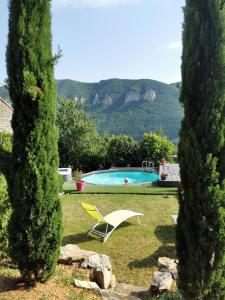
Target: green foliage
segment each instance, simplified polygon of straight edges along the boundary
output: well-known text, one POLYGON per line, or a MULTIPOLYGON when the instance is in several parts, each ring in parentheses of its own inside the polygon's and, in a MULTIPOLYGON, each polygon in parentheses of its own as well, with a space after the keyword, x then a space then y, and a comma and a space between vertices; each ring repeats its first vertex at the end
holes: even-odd
POLYGON ((164 157, 167 161, 171 161, 172 160, 172 156, 176 153, 176 149, 172 142, 165 136, 159 134, 153 133, 145 133, 143 138, 140 143, 140 150, 142 161, 144 160, 153 161, 157 164, 159 163, 160 159, 160 158, 164 157))
POLYGON ((9 2, 9 29, 7 53, 7 63, 9 94, 13 104, 14 111, 12 121, 13 133, 13 146, 11 166, 9 177, 9 195, 12 207, 12 212, 9 224, 9 235, 10 255, 18 267, 24 280, 29 281, 33 280, 44 281, 53 273, 58 259, 62 231, 61 220, 61 207, 58 197, 58 176, 57 169, 58 165, 57 134, 55 123, 56 104, 54 74, 53 70, 54 60, 51 49, 51 23, 50 0, 37 1, 29 0, 21 1, 13 0, 9 2))
POLYGON ((99 169, 104 169, 109 167, 110 163, 108 159, 107 152, 109 141, 110 138, 106 136, 102 136, 96 133, 96 134, 92 136, 92 144, 90 148, 85 150, 83 157, 81 158, 81 162, 82 168, 86 171, 91 171, 99 169))
POLYGON ((160 296, 161 295, 157 296, 148 296, 143 299, 146 300, 182 300, 183 298, 179 291, 174 292, 176 293, 165 293, 160 296))
POLYGON ((60 164, 63 168, 69 165, 76 169, 84 169, 88 170, 89 168, 94 169, 98 168, 104 158, 105 152, 104 145, 105 143, 103 138, 101 138, 97 132, 96 127, 94 123, 94 119, 85 111, 83 106, 79 102, 75 100, 70 100, 63 97, 59 99, 59 104, 57 114, 57 125, 59 129, 59 148, 60 164))
POLYGON ((120 167, 133 166, 137 166, 137 165, 139 161, 139 152, 138 145, 136 141, 130 137, 123 135, 119 135, 117 136, 113 136, 110 141, 109 143, 108 150, 108 159, 111 165, 111 166, 120 167))
POLYGON ((225 217, 225 126, 225 32, 225 2, 220 0, 213 1, 209 0, 188 0, 184 11, 185 19, 183 38, 182 82, 181 101, 184 105, 185 115, 182 125, 179 148, 179 157, 182 185, 184 189, 184 195, 180 194, 179 201, 180 206, 177 230, 177 251, 179 262, 179 287, 186 299, 225 299, 225 227, 224 223, 225 217))
MULTIPOLYGON (((78 169, 74 172, 74 176, 73 176, 76 182, 77 181, 78 181, 82 179, 82 176, 83 172, 78 170, 78 169)), ((74 187, 74 182, 73 185, 74 187)))
MULTIPOLYGON (((10 216, 11 210, 10 203, 8 198, 7 183, 6 179, 4 175, 0 173, 0 259, 3 258, 7 257, 8 253, 8 230, 7 232, 8 221, 10 216)), ((12 139, 11 135, 5 132, 0 132, 0 142, 2 149, 9 151, 11 151, 12 139)))
POLYGON ((179 292, 179 291, 174 292, 176 293, 172 293, 168 294, 170 293, 165 294, 160 297, 160 300, 182 300, 183 298, 179 292))

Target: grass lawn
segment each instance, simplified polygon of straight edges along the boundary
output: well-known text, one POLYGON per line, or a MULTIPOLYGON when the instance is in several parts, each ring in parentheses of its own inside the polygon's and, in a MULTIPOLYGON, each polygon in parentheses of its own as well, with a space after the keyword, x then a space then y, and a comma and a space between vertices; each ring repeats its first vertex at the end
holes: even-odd
POLYGON ((81 248, 107 254, 111 257, 113 267, 113 271, 118 281, 128 283, 132 283, 145 286, 149 286, 152 274, 157 268, 157 260, 159 256, 167 256, 171 258, 175 258, 175 228, 172 224, 170 215, 176 213, 178 209, 177 198, 173 194, 166 199, 165 196, 157 195, 115 194, 69 194, 62 197, 62 202, 64 221, 64 233, 63 244, 78 244, 81 248), (131 218, 115 230, 106 243, 102 243, 100 239, 86 235, 87 230, 96 222, 88 216, 83 210, 79 203, 80 199, 81 200, 94 204, 105 214, 118 209, 128 209, 144 213, 144 217, 140 217, 141 225, 138 225, 136 218, 131 218))
MULTIPOLYGON (((146 194, 153 195, 157 194, 162 195, 164 194, 175 195, 177 194, 177 189, 176 187, 168 188, 162 188, 160 187, 156 184, 146 184, 135 186, 134 185, 128 186, 130 185, 124 186, 101 186, 86 184, 84 193, 87 194, 91 193, 90 194, 94 193, 99 194, 135 194, 144 195, 146 194)), ((69 182, 64 184, 64 191, 68 193, 78 193, 75 186, 75 182, 73 181, 74 182, 69 182)))
MULTIPOLYGON (((131 283, 143 286, 149 287, 153 272, 157 269, 157 260, 159 256, 166 256, 172 258, 176 258, 175 249, 175 228, 172 224, 170 215, 176 213, 178 209, 178 205, 176 195, 176 189, 164 189, 147 186, 141 187, 104 187, 90 186, 86 187, 86 193, 76 193, 72 184, 65 186, 65 190, 71 192, 61 197, 63 213, 64 232, 63 245, 70 243, 79 245, 81 248, 107 254, 111 257, 113 268, 113 272, 119 282, 131 283), (117 228, 104 245, 99 238, 93 237, 85 235, 87 231, 96 221, 88 216, 83 210, 79 203, 80 199, 95 205, 105 214, 118 209, 128 209, 144 213, 144 217, 140 217, 141 225, 137 225, 137 218, 132 218, 122 224, 117 228)), ((38 284, 33 288, 27 288, 23 286, 18 286, 19 272, 5 267, 0 267, 0 300, 6 300, 13 299, 28 300, 32 299, 37 300, 65 299, 68 300, 96 300, 101 298, 94 292, 78 289, 73 286, 73 282, 74 278, 85 279, 85 274, 80 273, 81 271, 75 267, 58 265, 55 274, 45 284, 38 284)))

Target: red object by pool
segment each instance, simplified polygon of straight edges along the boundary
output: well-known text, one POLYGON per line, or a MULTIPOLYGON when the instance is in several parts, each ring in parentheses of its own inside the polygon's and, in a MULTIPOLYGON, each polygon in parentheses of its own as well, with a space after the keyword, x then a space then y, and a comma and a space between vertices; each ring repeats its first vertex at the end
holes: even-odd
POLYGON ((80 180, 76 181, 76 183, 77 191, 82 192, 84 191, 85 186, 85 182, 81 180, 80 180))

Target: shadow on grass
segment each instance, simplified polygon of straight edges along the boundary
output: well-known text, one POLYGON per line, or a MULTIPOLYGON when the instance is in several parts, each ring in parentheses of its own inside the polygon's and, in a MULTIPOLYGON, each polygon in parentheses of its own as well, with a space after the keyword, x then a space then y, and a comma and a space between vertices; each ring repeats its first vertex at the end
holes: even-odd
POLYGON ((171 258, 175 258, 176 254, 175 247, 176 246, 162 245, 151 255, 141 260, 135 260, 129 263, 128 266, 130 269, 137 268, 143 268, 152 267, 156 267, 158 263, 158 259, 159 257, 163 257, 165 256, 171 258))
POLYGON ((176 240, 175 233, 175 226, 173 225, 166 225, 162 226, 157 226, 155 229, 155 235, 156 237, 161 243, 166 244, 170 244, 175 243, 175 238, 176 240))
POLYGON ((176 250, 175 245, 169 245, 175 243, 175 227, 172 225, 167 225, 165 226, 157 226, 155 229, 155 235, 156 237, 162 244, 153 254, 141 260, 136 260, 129 263, 128 267, 132 269, 133 268, 137 268, 156 267, 158 263, 158 258, 160 257, 164 257, 175 258, 176 256, 176 250))
POLYGON ((94 240, 95 238, 90 235, 87 235, 87 233, 77 233, 79 234, 70 235, 63 237, 62 244, 62 246, 64 246, 68 244, 76 244, 88 242, 94 240))
MULTIPOLYGON (((99 241, 102 241, 102 238, 99 236, 88 234, 88 230, 87 232, 70 235, 63 237, 62 244, 62 246, 65 246, 67 244, 76 244, 83 243, 91 241, 95 239, 99 239, 99 241)), ((132 226, 133 224, 128 222, 124 222, 118 226, 115 230, 119 230, 120 229, 128 226, 132 226)), ((105 224, 104 224, 97 226, 97 230, 100 230, 101 232, 105 232, 105 224)), ((111 228, 108 229, 111 230, 111 228)))

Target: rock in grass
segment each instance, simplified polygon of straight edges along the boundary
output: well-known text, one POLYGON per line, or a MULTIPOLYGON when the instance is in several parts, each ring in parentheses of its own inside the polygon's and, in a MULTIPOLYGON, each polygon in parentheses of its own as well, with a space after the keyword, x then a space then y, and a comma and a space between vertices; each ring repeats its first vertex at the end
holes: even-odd
POLYGON ((97 282, 83 281, 75 279, 74 281, 74 285, 77 287, 83 288, 87 289, 100 290, 99 286, 95 283, 97 282))
POLYGON ((110 271, 106 268, 98 268, 100 269, 95 269, 93 272, 93 280, 98 284, 101 289, 108 289, 111 284, 112 280, 112 273, 110 269, 110 271))
POLYGON ((82 262, 81 267, 85 268, 98 269, 102 268, 101 269, 105 268, 109 270, 110 271, 112 270, 112 266, 110 261, 110 257, 104 254, 99 254, 95 253, 94 255, 90 255, 84 258, 84 261, 82 262))
POLYGON ((112 267, 109 256, 102 254, 97 254, 93 255, 88 256, 90 257, 85 258, 82 264, 81 263, 81 267, 94 269, 93 270, 93 280, 103 289, 107 289, 110 285, 112 281, 112 267))
POLYGON ((168 258, 166 257, 159 257, 158 260, 158 267, 160 271, 167 271, 171 273, 172 277, 176 280, 178 277, 177 264, 177 260, 168 258))
POLYGON ((110 285, 111 289, 114 289, 116 285, 117 281, 116 282, 116 278, 114 274, 112 276, 110 285))
POLYGON ((87 258, 91 255, 97 254, 95 252, 84 250, 80 248, 79 247, 79 246, 72 244, 67 244, 67 245, 60 248, 60 256, 58 262, 62 264, 69 264, 76 261, 81 261, 87 258))
POLYGON ((154 272, 151 285, 151 291, 156 292, 170 291, 171 290, 173 281, 171 273, 167 271, 158 271, 154 272))

